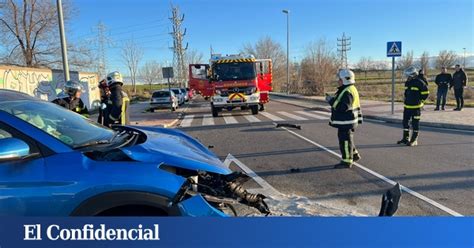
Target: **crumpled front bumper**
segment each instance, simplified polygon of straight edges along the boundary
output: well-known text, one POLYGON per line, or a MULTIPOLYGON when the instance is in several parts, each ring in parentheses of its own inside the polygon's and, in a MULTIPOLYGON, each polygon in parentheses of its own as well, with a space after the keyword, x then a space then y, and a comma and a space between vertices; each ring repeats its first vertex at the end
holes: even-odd
POLYGON ((181 202, 177 204, 180 212, 182 216, 197 217, 227 217, 228 215, 210 205, 202 196, 198 194, 181 202))

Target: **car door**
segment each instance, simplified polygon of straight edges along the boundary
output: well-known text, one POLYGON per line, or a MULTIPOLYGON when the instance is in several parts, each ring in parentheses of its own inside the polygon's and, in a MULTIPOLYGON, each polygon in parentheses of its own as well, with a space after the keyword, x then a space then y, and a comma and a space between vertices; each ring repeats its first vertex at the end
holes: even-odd
POLYGON ((0 139, 13 138, 19 139, 25 142, 29 147, 29 153, 31 154, 23 159, 5 159, 0 160, 0 216, 25 215, 32 215, 43 207, 40 202, 48 202, 41 198, 43 194, 39 193, 44 182, 45 171, 44 162, 44 148, 40 147, 34 140, 20 132, 14 128, 0 121, 0 139))
POLYGON ((196 93, 200 94, 204 97, 209 97, 213 95, 214 91, 214 87, 210 82, 207 74, 210 67, 209 64, 190 64, 189 67, 189 85, 190 89, 195 91, 196 93))
POLYGON ((256 60, 257 73, 258 83, 258 87, 261 92, 268 92, 272 90, 272 61, 269 59, 260 59, 256 60))

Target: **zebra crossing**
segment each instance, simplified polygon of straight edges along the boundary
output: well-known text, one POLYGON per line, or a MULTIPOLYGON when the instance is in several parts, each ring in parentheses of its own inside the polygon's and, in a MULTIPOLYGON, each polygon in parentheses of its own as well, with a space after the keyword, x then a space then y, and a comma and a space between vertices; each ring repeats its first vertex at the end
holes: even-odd
POLYGON ((274 113, 265 112, 261 112, 257 115, 253 115, 236 111, 237 112, 224 112, 218 117, 214 117, 210 114, 199 114, 201 115, 190 113, 185 115, 181 121, 179 127, 203 126, 224 125, 267 122, 297 121, 320 120, 329 120, 330 113, 322 111, 313 110, 311 111, 278 111, 274 113))

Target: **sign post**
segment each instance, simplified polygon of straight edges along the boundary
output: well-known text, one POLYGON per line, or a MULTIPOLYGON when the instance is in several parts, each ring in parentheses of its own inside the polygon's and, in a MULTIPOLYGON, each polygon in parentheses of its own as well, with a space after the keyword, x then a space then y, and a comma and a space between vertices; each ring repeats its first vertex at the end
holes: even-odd
POLYGON ((387 42, 387 57, 392 57, 392 86, 391 105, 391 114, 394 115, 394 111, 395 91, 395 57, 400 57, 402 53, 402 42, 400 41, 390 41, 392 42, 387 42))
POLYGON ((174 78, 173 67, 162 67, 162 72, 163 78, 167 78, 168 85, 168 89, 170 93, 170 103, 171 111, 173 111, 173 105, 171 89, 170 82, 170 78, 174 78))

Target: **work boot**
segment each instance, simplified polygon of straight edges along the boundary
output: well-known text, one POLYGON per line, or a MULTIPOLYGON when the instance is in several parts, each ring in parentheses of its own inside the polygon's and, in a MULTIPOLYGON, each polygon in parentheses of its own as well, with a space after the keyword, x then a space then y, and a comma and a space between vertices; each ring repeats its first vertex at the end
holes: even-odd
POLYGON ((407 146, 417 146, 417 144, 418 132, 416 131, 414 131, 410 140, 411 141, 407 143, 407 146))
POLYGON ((359 153, 355 153, 353 156, 353 161, 356 162, 360 160, 361 158, 360 154, 359 153))
POLYGON ((403 133, 403 137, 399 142, 398 140, 397 144, 401 144, 405 145, 409 143, 409 130, 404 130, 403 133))
POLYGON ((439 111, 440 110, 439 107, 437 107, 433 110, 435 111, 439 111))
POLYGON ((261 105, 260 106, 259 111, 264 111, 265 109, 263 104, 261 105))
POLYGON ((337 169, 343 169, 350 168, 352 167, 352 163, 349 163, 342 161, 340 163, 335 165, 334 168, 337 169))
POLYGON ((442 110, 445 111, 445 107, 443 105, 442 110))

